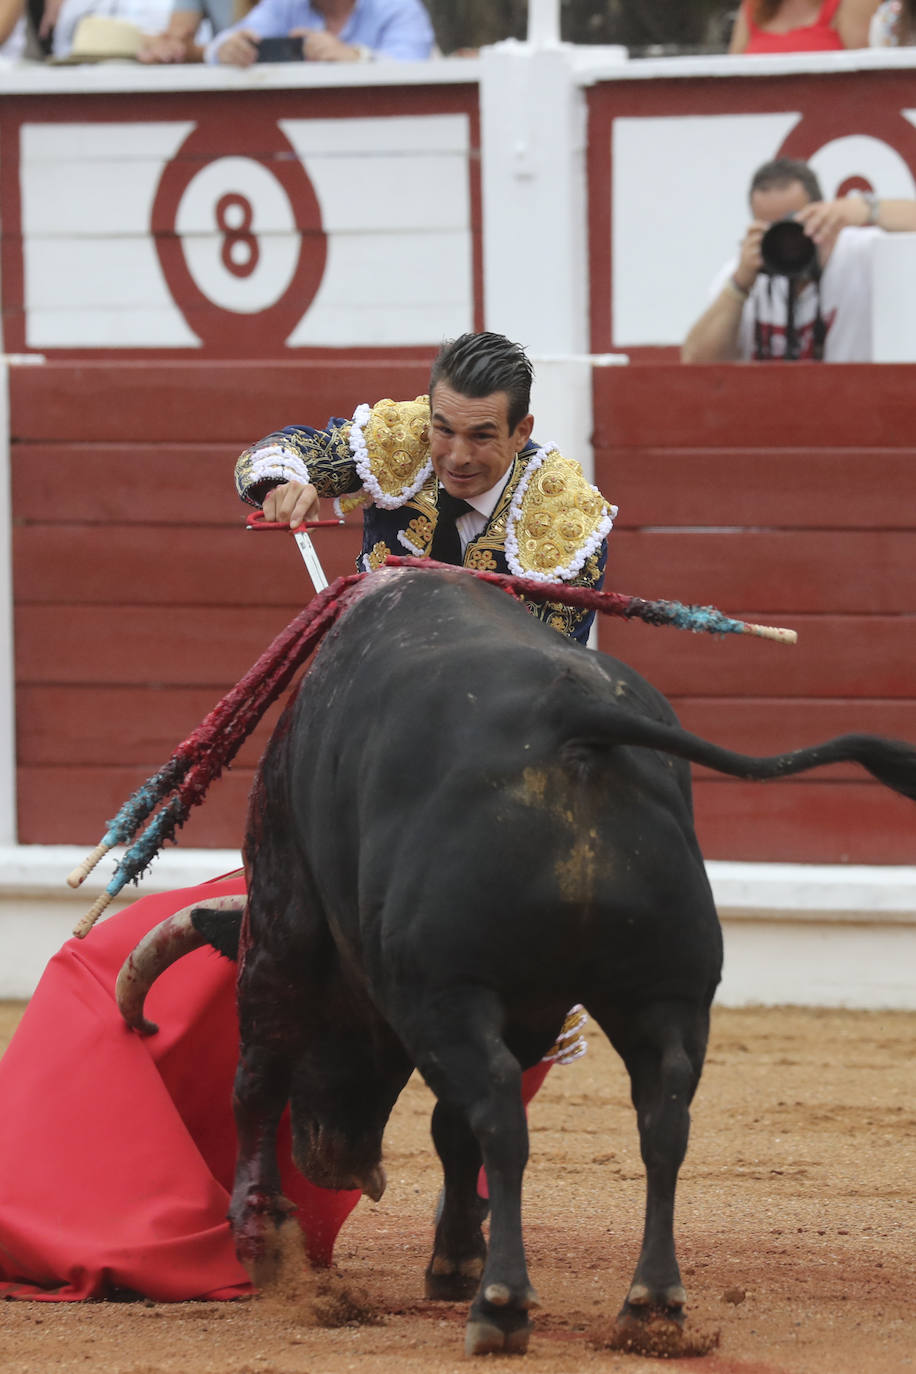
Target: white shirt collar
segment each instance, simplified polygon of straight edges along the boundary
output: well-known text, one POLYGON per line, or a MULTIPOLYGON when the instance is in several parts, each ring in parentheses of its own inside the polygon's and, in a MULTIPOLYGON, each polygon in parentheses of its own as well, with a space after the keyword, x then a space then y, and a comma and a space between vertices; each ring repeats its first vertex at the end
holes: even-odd
POLYGON ((496 484, 487 491, 475 496, 466 498, 471 507, 488 520, 492 514, 508 481, 514 464, 511 461, 506 471, 496 484))

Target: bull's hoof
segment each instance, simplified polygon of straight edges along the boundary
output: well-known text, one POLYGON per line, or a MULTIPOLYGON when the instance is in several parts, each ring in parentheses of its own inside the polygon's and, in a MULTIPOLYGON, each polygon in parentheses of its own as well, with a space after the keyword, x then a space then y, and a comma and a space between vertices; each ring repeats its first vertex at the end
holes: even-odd
MULTIPOLYGON (((512 1301, 512 1294, 508 1285, 501 1283, 493 1283, 488 1285, 484 1292, 484 1300, 493 1307, 508 1307, 512 1301)), ((518 1310, 528 1311, 540 1307, 540 1300, 535 1290, 529 1285, 520 1299, 515 1305, 518 1310)))
POLYGON ((623 1307, 621 1314, 630 1313, 637 1316, 644 1316, 649 1309, 664 1313, 675 1319, 682 1318, 682 1310, 686 1302, 686 1292, 680 1283, 672 1284, 660 1291, 653 1291, 646 1283, 634 1282, 630 1289, 623 1307))
POLYGON ((447 1302, 461 1302, 468 1301, 474 1297, 479 1287, 479 1276, 459 1273, 443 1274, 436 1274, 428 1270, 425 1276, 425 1295, 428 1300, 447 1302))
POLYGON ((476 1295, 485 1264, 486 1254, 484 1249, 482 1254, 469 1256, 456 1262, 441 1254, 434 1255, 425 1273, 425 1292, 428 1299, 440 1301, 468 1301, 476 1295))
POLYGON ((289 1288, 290 1276, 299 1276, 306 1270, 307 1264, 301 1230, 298 1226, 279 1225, 267 1227, 262 1233, 260 1246, 255 1254, 246 1265, 254 1286, 263 1292, 289 1288))
POLYGON ((484 1318, 473 1318, 467 1323, 465 1348, 466 1354, 470 1356, 493 1354, 525 1354, 528 1348, 531 1326, 526 1316, 520 1314, 521 1324, 513 1323, 508 1329, 484 1318))
POLYGON ((269 1277, 277 1266, 279 1251, 279 1236, 287 1219, 296 1209, 295 1204, 281 1196, 258 1191, 247 1196, 243 1207, 230 1210, 230 1218, 237 1256, 258 1287, 265 1275, 269 1277))

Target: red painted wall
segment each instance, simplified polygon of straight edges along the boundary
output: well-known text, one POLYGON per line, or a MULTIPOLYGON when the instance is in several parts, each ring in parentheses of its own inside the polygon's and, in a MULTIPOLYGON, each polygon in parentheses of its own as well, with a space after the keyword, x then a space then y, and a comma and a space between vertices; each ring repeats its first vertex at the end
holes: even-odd
MULTIPOLYGON (((820 366, 816 364, 686 367, 676 363, 595 371, 596 481, 621 510, 611 541, 608 586, 623 592, 717 606, 740 618, 791 626, 800 634, 796 648, 734 636, 721 639, 604 620, 600 646, 633 664, 671 698, 685 726, 735 749, 771 754, 849 731, 873 731, 916 740, 916 455, 912 427, 913 368, 905 366, 820 366)), ((868 863, 916 863, 916 818, 912 806, 852 767, 826 769, 789 782, 754 785, 701 772, 696 777, 696 807, 701 845, 709 858, 868 863)))
MULTIPOLYGON (((248 534, 230 482, 233 460, 243 444, 286 422, 350 414, 358 399, 421 393, 426 383, 425 362, 384 363, 186 364, 54 363, 12 371, 13 487, 20 837, 26 843, 94 843, 109 816, 244 672, 311 594, 305 569, 286 539, 248 534)), ((734 637, 720 639, 605 620, 601 646, 634 664, 671 697, 686 726, 738 750, 775 752, 855 729, 916 738, 916 542, 916 447, 907 443, 912 371, 907 367, 820 368, 816 365, 689 368, 663 365, 600 370, 595 373, 595 439, 599 485, 621 508, 611 542, 608 587, 627 592, 717 605, 736 616, 792 626, 800 632, 797 648, 734 637)), ((700 772, 695 786, 699 832, 708 858, 912 864, 916 859, 913 806, 846 767, 783 783, 752 785, 700 772)), ((183 844, 237 845, 252 768, 267 737, 268 720, 184 830, 183 844)), ((357 524, 315 536, 329 578, 350 571, 360 542, 357 524)))
MULTIPOLYGON (((427 387, 428 363, 117 364, 61 363, 11 370, 12 464, 19 836, 22 843, 94 843, 128 794, 161 764, 312 595, 311 583, 291 539, 243 532, 245 513, 231 485, 234 460, 244 445, 287 422, 322 423, 331 415, 348 416, 361 399, 420 394, 427 387)), ((275 709, 182 832, 185 845, 239 845, 253 767, 266 741, 275 709)), ((349 527, 317 532, 315 543, 329 579, 353 571, 360 540, 358 517, 349 527)))

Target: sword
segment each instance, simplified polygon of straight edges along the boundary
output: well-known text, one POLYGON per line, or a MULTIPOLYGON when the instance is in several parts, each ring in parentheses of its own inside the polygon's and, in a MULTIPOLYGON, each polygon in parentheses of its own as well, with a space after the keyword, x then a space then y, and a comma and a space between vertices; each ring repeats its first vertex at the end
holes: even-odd
POLYGON ((253 511, 246 521, 246 528, 255 531, 284 531, 292 533, 314 587, 316 594, 329 586, 317 553, 307 531, 313 528, 339 526, 345 523, 343 519, 331 519, 306 522, 296 527, 291 527, 285 522, 270 522, 265 519, 262 511, 253 511))

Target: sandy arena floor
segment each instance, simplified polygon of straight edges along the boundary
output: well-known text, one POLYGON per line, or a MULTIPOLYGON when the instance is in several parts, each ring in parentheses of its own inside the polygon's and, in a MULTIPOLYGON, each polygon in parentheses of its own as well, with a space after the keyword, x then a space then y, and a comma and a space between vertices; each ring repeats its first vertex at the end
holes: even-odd
MULTIPOLYGON (((771 1010, 716 1010, 707 1066, 694 1107, 691 1145, 681 1176, 676 1230, 692 1329, 719 1333, 719 1348, 699 1359, 660 1362, 601 1348, 601 1338, 626 1292, 642 1232, 643 1174, 624 1070, 596 1031, 587 1058, 551 1074, 530 1112, 532 1156, 526 1179, 526 1235, 531 1275, 543 1302, 525 1362, 533 1374, 573 1374, 594 1370, 636 1374, 659 1368, 705 1374, 889 1374, 916 1370, 916 1014, 771 1010)), ((431 1096, 415 1077, 396 1108, 387 1139, 388 1192, 377 1206, 364 1200, 341 1234, 337 1252, 338 1273, 366 1303, 360 1321, 330 1329, 316 1325, 313 1310, 300 1299, 164 1305, 4 1303, 0 1312, 0 1371, 90 1371, 94 1374, 438 1374, 475 1368, 463 1355, 464 1307, 427 1303, 421 1295, 439 1174, 427 1133, 431 1096)), ((8 1040, 22 1007, 0 1003, 0 1047, 8 1040)))

